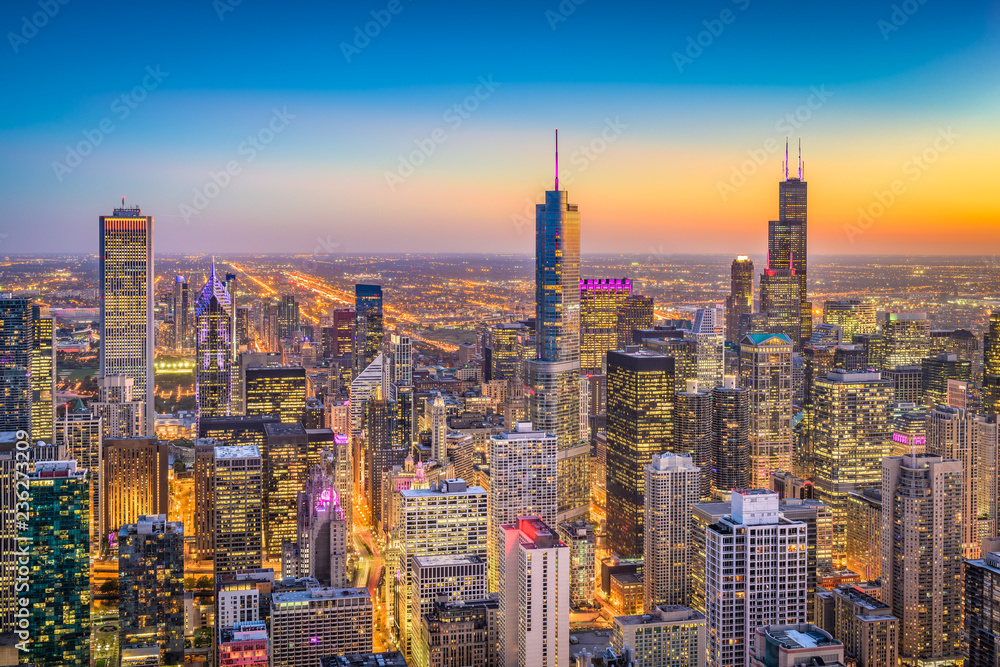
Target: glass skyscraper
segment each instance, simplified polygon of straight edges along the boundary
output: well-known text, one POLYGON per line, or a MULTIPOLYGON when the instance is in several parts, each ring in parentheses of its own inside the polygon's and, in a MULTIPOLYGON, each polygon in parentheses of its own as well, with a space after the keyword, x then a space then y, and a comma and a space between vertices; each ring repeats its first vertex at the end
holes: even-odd
POLYGON ((753 262, 748 256, 742 255, 734 259, 731 266, 731 279, 730 294, 727 298, 726 305, 726 340, 735 342, 739 340, 739 328, 741 317, 753 312, 754 300, 754 267, 753 262))
POLYGON ((627 279, 587 279, 580 281, 580 302, 581 306, 580 327, 581 348, 580 355, 581 373, 596 375, 603 374, 607 352, 618 348, 618 309, 632 293, 631 281, 627 279))
POLYGON ((33 342, 33 322, 30 301, 22 298, 12 298, 8 296, 0 299, 0 363, 0 432, 23 430, 31 433, 32 393, 31 369, 33 342))
POLYGON ((154 292, 153 216, 142 216, 139 207, 124 208, 124 202, 121 208, 114 209, 113 215, 99 217, 99 269, 100 337, 99 376, 124 375, 134 379, 134 399, 145 402, 147 434, 155 426, 154 391, 154 364, 153 296, 154 292))
POLYGON ((198 414, 197 418, 227 416, 231 413, 233 392, 233 367, 235 344, 233 325, 233 304, 225 285, 217 278, 214 262, 211 273, 195 304, 196 350, 195 386, 198 414))
POLYGON ((545 192, 545 203, 536 205, 536 355, 527 364, 529 400, 529 419, 538 430, 556 435, 558 444, 558 511, 560 520, 572 519, 587 512, 589 505, 589 444, 580 438, 579 372, 580 368, 580 219, 577 206, 568 202, 568 193, 558 189, 545 192))
POLYGON ((54 436, 56 361, 54 329, 54 319, 49 315, 48 306, 32 305, 32 313, 33 335, 31 373, 32 398, 31 403, 31 433, 33 441, 43 440, 47 443, 51 443, 54 436))
POLYGON ((353 361, 354 371, 353 376, 356 377, 373 362, 382 350, 384 334, 382 286, 377 285, 355 284, 355 308, 356 316, 355 345, 353 361))

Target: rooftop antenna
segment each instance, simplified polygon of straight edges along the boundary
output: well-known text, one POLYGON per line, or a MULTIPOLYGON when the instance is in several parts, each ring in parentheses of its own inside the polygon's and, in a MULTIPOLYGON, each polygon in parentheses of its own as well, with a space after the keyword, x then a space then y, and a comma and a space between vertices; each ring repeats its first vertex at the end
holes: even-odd
POLYGON ((801 138, 799 138, 798 153, 798 169, 799 173, 798 177, 800 181, 803 180, 803 165, 801 149, 801 138))
POLYGON ((559 172, 558 149, 558 127, 555 130, 555 190, 558 191, 559 189, 559 172))
POLYGON ((787 182, 788 178, 789 163, 788 158, 788 138, 786 135, 786 146, 784 166, 784 173, 785 179, 787 182))
POLYGON ((125 202, 125 198, 126 197, 122 196, 122 208, 124 208, 125 202))

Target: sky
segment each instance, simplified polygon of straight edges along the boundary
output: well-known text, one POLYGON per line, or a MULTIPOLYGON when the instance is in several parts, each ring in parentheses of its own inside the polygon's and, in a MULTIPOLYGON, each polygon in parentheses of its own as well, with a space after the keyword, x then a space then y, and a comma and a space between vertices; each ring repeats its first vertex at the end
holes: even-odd
POLYGON ((561 184, 580 211, 583 253, 762 253, 769 219, 775 217, 786 135, 791 142, 791 176, 797 175, 797 145, 800 138, 809 188, 809 250, 817 254, 995 254, 1000 237, 996 158, 1000 147, 1000 3, 935 0, 815 2, 736 0, 678 3, 583 0, 489 3, 407 0, 334 3, 246 0, 178 0, 170 3, 64 0, 7 0, 0 9, 0 148, 0 252, 97 252, 97 218, 122 202, 155 217, 157 253, 534 252, 533 208, 554 180, 554 129, 559 128, 561 184))

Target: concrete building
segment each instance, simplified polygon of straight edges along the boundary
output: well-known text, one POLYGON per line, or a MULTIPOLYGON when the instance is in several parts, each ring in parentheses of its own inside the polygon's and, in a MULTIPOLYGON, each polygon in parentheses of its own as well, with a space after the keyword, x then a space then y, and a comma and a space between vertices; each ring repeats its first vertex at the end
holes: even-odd
POLYGON ((751 667, 844 667, 844 645, 820 628, 807 623, 764 626, 756 629, 755 651, 750 660, 751 667))
POLYGON ((681 605, 689 603, 691 594, 690 529, 691 507, 701 499, 701 471, 687 454, 663 454, 653 456, 645 471, 644 534, 644 548, 643 609, 650 614, 660 605, 681 605))
POLYGON ((611 646, 617 653, 622 654, 627 647, 633 649, 636 667, 705 667, 707 640, 706 620, 703 614, 681 605, 664 605, 653 608, 649 614, 613 617, 611 646))
POLYGON ((834 606, 834 636, 844 644, 846 657, 855 661, 859 667, 897 667, 897 648, 899 636, 899 621, 892 613, 891 609, 888 605, 865 592, 862 587, 846 584, 831 590, 834 606))
POLYGON ((300 667, 319 664, 320 657, 331 654, 371 653, 373 641, 372 601, 368 590, 364 588, 333 589, 329 588, 313 588, 302 591, 274 593, 271 600, 271 667, 300 667))

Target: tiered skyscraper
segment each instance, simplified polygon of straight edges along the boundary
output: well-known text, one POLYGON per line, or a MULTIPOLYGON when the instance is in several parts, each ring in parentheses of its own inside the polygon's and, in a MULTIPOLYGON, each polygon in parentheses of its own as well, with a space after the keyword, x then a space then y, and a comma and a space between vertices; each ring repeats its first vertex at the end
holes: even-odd
POLYGON ((99 217, 99 274, 100 330, 99 376, 118 374, 134 378, 134 398, 145 402, 145 436, 155 427, 154 389, 154 340, 153 317, 154 269, 153 240, 154 221, 152 216, 142 216, 139 207, 124 208, 124 200, 121 208, 114 209, 113 215, 99 217))
MULTIPOLYGON (((800 141, 797 176, 789 176, 788 152, 786 142, 785 179, 779 183, 779 211, 778 220, 769 222, 768 235, 768 268, 780 271, 789 270, 798 286, 798 297, 800 304, 797 310, 799 322, 799 339, 793 339, 797 349, 801 347, 811 336, 811 305, 807 298, 807 250, 807 184, 804 179, 804 164, 802 160, 800 141)), ((764 302, 765 289, 762 283, 762 294, 761 311, 767 312, 764 302)), ((787 316, 790 324, 794 315, 790 311, 787 316)), ((790 295, 790 290, 782 289, 783 293, 790 295)), ((782 331, 774 333, 789 333, 782 331)))
POLYGON ((569 203, 567 192, 559 189, 557 170, 555 190, 545 192, 545 203, 536 206, 536 355, 527 364, 527 385, 530 389, 529 416, 536 429, 556 435, 558 442, 558 508, 560 521, 587 513, 589 505, 589 443, 581 441, 579 424, 580 316, 580 218, 577 206, 569 203))
POLYGON ((380 285, 355 284, 356 342, 353 354, 354 377, 356 377, 370 365, 382 351, 384 334, 382 289, 380 285))
POLYGON ((195 386, 199 420, 203 417, 230 416, 233 394, 233 366, 236 344, 233 328, 234 318, 233 303, 224 283, 217 277, 214 260, 211 273, 195 304, 196 350, 195 386))

